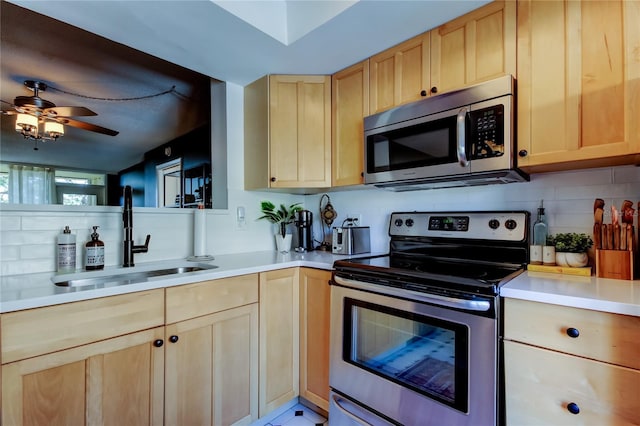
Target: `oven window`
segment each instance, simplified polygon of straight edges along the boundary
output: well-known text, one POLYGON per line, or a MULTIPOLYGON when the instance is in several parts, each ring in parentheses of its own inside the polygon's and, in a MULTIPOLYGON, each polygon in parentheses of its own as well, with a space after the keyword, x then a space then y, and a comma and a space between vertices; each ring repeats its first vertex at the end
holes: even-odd
POLYGON ((378 133, 367 137, 368 162, 367 167, 369 173, 406 169, 424 166, 457 162, 456 151, 456 115, 404 128, 378 133))
POLYGON ((468 327, 464 325, 353 299, 345 298, 345 313, 343 356, 345 361, 466 413, 468 408, 468 327))

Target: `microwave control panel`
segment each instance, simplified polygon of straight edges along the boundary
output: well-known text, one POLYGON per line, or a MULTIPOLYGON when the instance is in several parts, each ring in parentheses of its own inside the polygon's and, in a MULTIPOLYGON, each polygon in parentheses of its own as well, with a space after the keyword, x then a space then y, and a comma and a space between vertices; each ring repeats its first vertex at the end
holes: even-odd
POLYGON ((476 159, 499 157, 505 154, 504 139, 504 105, 500 104, 494 106, 470 112, 471 142, 470 159, 476 159))

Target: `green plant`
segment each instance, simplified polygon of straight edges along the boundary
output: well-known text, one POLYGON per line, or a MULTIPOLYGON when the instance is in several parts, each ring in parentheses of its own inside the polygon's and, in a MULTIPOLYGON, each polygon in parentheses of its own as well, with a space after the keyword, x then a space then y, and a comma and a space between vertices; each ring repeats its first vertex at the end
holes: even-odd
POLYGON ((547 245, 555 246, 556 252, 561 252, 580 253, 585 252, 594 245, 592 239, 589 235, 582 233, 560 233, 555 235, 551 235, 547 237, 547 245))
POLYGON ((292 204, 288 208, 282 203, 277 210, 275 205, 268 201, 261 201, 261 211, 264 215, 257 219, 265 219, 271 222, 279 225, 280 235, 284 238, 286 234, 286 225, 293 223, 295 216, 295 212, 303 210, 299 203, 292 204))

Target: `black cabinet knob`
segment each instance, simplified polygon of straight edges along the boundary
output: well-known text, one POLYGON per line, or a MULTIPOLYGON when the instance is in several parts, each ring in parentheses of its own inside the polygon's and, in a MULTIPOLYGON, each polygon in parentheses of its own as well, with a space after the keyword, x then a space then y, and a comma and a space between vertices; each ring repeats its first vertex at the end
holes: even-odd
POLYGON ((275 177, 271 177, 270 180, 271 182, 275 182, 276 180, 276 178, 275 177))
POLYGON ((526 157, 528 154, 527 150, 520 150, 518 154, 521 157, 526 157))
POLYGON ((577 338, 579 335, 580 334, 578 329, 574 328, 571 327, 566 330, 567 335, 572 338, 577 338))
POLYGON ((426 90, 422 90, 420 93, 421 96, 423 97, 427 96, 427 94, 426 90))
POLYGON ((177 335, 172 335, 169 337, 169 341, 172 343, 174 343, 178 342, 179 338, 177 335))
POLYGON ((437 87, 435 86, 431 88, 430 91, 433 94, 437 93, 438 91, 437 87))
POLYGON ((575 414, 579 414, 580 410, 579 406, 576 403, 572 402, 567 405, 567 409, 570 413, 575 414))
POLYGON ((157 347, 162 347, 164 342, 163 341, 162 339, 156 339, 153 343, 154 346, 157 347))

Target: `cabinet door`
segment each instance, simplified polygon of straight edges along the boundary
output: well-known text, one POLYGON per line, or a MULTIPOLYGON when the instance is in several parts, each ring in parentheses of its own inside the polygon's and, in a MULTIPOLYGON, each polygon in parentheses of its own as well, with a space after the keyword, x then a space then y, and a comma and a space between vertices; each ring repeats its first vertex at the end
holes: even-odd
POLYGON ((330 290, 329 281, 331 277, 331 271, 300 268, 300 395, 321 408, 328 411, 329 391, 329 347, 330 305, 330 290))
POLYGON ((516 75, 516 3, 512 1, 495 1, 487 5, 451 21, 431 31, 431 84, 438 93, 442 93, 470 85, 506 74, 516 75))
POLYGON ((261 273, 260 278, 260 318, 259 322, 260 344, 259 416, 263 417, 274 409, 298 396, 299 392, 299 275, 298 267, 261 273))
POLYGON ((566 1, 562 2, 520 1, 518 7, 518 142, 521 153, 518 164, 532 172, 540 172, 631 163, 640 151, 640 125, 638 104, 640 97, 640 59, 637 53, 640 49, 640 2, 613 0, 609 1, 566 1))
POLYGON ((640 371, 595 361, 505 340, 504 344, 505 360, 506 411, 507 425, 629 425, 638 424, 640 420, 640 397, 637 386, 640 382, 640 371))
POLYGON ((332 75, 332 187, 363 184, 364 160, 364 141, 363 118, 369 114, 369 60, 366 60, 332 75))
POLYGON ((165 423, 169 425, 229 425, 248 424, 257 419, 258 359, 258 304, 239 307, 166 326, 166 374, 165 423))
POLYGON ((163 425, 164 358, 163 337, 163 327, 156 328, 53 353, 2 365, 2 424, 15 426, 26 424, 107 425, 163 425))
POLYGON ((278 188, 313 187, 326 187, 331 185, 331 84, 329 76, 311 76, 275 75, 269 77, 270 145, 270 157, 271 187, 278 188))
POLYGON ((374 114, 404 103, 416 101, 427 95, 430 85, 429 75, 430 71, 430 33, 426 32, 380 53, 370 57, 370 114, 374 114))

